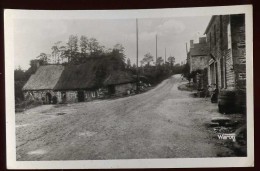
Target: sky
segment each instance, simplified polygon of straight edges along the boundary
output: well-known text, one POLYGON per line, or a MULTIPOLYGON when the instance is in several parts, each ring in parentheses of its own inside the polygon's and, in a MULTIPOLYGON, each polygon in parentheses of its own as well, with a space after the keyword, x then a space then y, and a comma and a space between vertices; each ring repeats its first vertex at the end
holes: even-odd
MULTIPOLYGON (((94 37, 103 45, 107 48, 111 48, 118 43, 124 45, 126 58, 130 58, 132 64, 136 62, 136 19, 63 19, 59 20, 43 19, 16 19, 14 23, 14 51, 15 68, 21 67, 24 70, 29 68, 30 60, 34 59, 41 53, 51 54, 51 47, 58 41, 62 41, 64 45, 66 44, 70 35, 77 35, 79 38, 82 34, 89 38, 94 37)), ((174 56, 177 64, 186 60, 186 44, 187 42, 189 47, 189 41, 192 40, 198 41, 198 37, 203 36, 205 30, 210 20, 211 16, 197 16, 195 17, 158 18, 138 19, 139 41, 139 60, 140 62, 146 53, 151 53, 155 59, 156 53, 156 43, 155 35, 158 34, 158 56, 162 56, 164 59, 166 47, 166 57, 170 56, 174 56)))

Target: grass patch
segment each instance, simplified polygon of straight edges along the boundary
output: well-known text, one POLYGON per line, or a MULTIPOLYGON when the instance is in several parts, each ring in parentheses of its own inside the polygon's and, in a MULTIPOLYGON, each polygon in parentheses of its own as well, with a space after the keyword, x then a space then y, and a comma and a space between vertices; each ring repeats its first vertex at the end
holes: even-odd
POLYGON ((184 84, 183 84, 179 86, 178 85, 178 90, 185 91, 192 91, 196 90, 196 88, 194 84, 192 83, 186 83, 184 84))
POLYGON ((29 109, 42 105, 42 102, 38 101, 34 101, 30 100, 32 101, 22 101, 16 104, 15 105, 15 112, 20 113, 18 112, 23 112, 28 109, 29 109))

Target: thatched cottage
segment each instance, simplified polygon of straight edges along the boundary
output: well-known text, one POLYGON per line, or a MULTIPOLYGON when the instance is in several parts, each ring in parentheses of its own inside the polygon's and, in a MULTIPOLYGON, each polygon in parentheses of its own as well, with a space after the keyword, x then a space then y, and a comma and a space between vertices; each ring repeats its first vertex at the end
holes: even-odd
POLYGON ((33 74, 23 88, 24 95, 26 99, 41 100, 45 103, 67 103, 89 101, 102 96, 100 95, 104 95, 104 90, 110 95, 120 95, 127 94, 131 90, 135 89, 135 80, 132 75, 126 72, 122 71, 109 71, 104 76, 100 70, 100 61, 96 60, 93 60, 86 63, 78 65, 70 65, 66 66, 58 65, 47 65, 39 67, 35 74, 33 74))
POLYGON ((57 100, 61 101, 61 96, 59 92, 54 92, 54 88, 59 80, 62 73, 64 69, 64 66, 60 65, 46 65, 42 66, 39 66, 39 67, 36 72, 32 75, 31 76, 22 89, 25 99, 40 101, 41 101, 48 104, 52 103, 52 100, 54 96, 58 98, 57 100))
POLYGON ((62 100, 62 102, 79 102, 92 100, 93 98, 97 98, 98 94, 97 92, 98 90, 98 86, 96 85, 95 78, 95 72, 94 65, 80 64, 82 65, 76 65, 66 66, 59 80, 54 88, 55 91, 57 91, 61 92, 62 100))

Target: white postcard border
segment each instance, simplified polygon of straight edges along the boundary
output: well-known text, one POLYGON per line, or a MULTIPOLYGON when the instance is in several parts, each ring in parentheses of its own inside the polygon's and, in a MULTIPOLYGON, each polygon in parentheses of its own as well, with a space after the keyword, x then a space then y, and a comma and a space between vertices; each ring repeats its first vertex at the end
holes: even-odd
POLYGON ((195 8, 154 9, 140 10, 102 10, 80 11, 71 11, 67 10, 61 11, 57 11, 23 10, 14 10, 8 9, 4 11, 5 61, 5 81, 6 95, 6 134, 7 166, 8 169, 72 169, 95 168, 180 168, 203 167, 237 167, 254 166, 254 123, 253 116, 254 112, 253 93, 253 32, 252 9, 252 5, 239 5, 237 6, 207 7, 195 8), (15 121, 14 92, 14 54, 13 31, 14 19, 57 19, 107 19, 146 18, 178 17, 191 16, 217 15, 232 14, 239 14, 241 13, 245 13, 246 19, 246 67, 247 89, 247 127, 248 157, 232 157, 210 158, 184 158, 162 159, 144 159, 100 160, 85 160, 51 161, 16 161, 15 121))

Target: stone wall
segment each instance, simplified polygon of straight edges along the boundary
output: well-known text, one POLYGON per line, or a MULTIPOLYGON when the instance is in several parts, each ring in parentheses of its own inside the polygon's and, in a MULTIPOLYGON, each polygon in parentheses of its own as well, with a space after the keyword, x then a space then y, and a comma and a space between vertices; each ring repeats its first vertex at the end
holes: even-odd
POLYGON ((77 93, 77 91, 66 91, 66 102, 69 103, 73 103, 78 102, 77 93))
POLYGON ((57 91, 49 90, 38 90, 36 91, 25 91, 23 92, 25 100, 41 101, 44 104, 52 103, 52 99, 55 95, 57 98, 57 103, 61 102, 62 101, 61 96, 61 92, 57 91), (49 102, 48 95, 47 97, 48 92, 51 96, 51 102, 49 102))
POLYGON ((211 26, 208 30, 207 37, 207 43, 210 48, 210 52, 213 58, 217 64, 217 81, 219 89, 226 88, 236 88, 238 89, 245 88, 246 83, 245 72, 246 71, 245 64, 245 28, 244 15, 224 15, 222 16, 215 16, 215 19, 211 26))
POLYGON ((231 49, 229 49, 225 51, 226 67, 226 82, 227 88, 234 88, 235 86, 235 75, 233 65, 233 61, 231 51, 231 49))
POLYGON ((246 87, 246 62, 245 35, 245 20, 244 15, 235 15, 231 17, 231 23, 232 43, 232 51, 233 61, 235 76, 235 88, 238 89, 245 89, 246 87))
POLYGON ((222 57, 222 50, 221 46, 223 39, 222 40, 223 29, 221 26, 221 20, 223 23, 223 16, 215 16, 215 19, 208 31, 207 36, 207 42, 209 47, 210 53, 211 58, 215 61, 215 68, 217 72, 217 78, 214 79, 216 79, 218 88, 221 88, 221 76, 220 66, 221 68, 220 60, 222 57))
POLYGON ((85 97, 85 101, 90 101, 94 99, 98 98, 99 93, 97 92, 99 91, 84 91, 85 97))
POLYGON ((191 71, 191 72, 194 71, 198 70, 202 70, 207 67, 208 63, 208 56, 192 56, 191 59, 191 65, 189 66, 192 66, 191 71))
MULTIPOLYGON (((49 103, 53 103, 52 99, 55 95, 57 98, 57 103, 75 103, 79 101, 78 98, 78 91, 62 91, 44 90, 39 90, 37 91, 25 91, 23 92, 25 99, 26 100, 39 101, 43 103, 44 104, 49 104, 47 93, 50 93, 51 97, 51 102, 49 103)), ((82 90, 84 93, 84 97, 85 97, 84 101, 90 101, 99 97, 99 94, 100 92, 96 90, 82 90)), ((123 90, 125 88, 123 87, 118 87, 118 90, 119 92, 123 90)))
MULTIPOLYGON (((68 103, 74 103, 79 102, 78 97, 78 91, 67 91, 65 92, 66 94, 66 98, 65 102, 68 103)), ((98 98, 98 94, 97 91, 93 90, 94 91, 88 90, 82 90, 84 93, 84 101, 92 101, 94 99, 98 98)))

